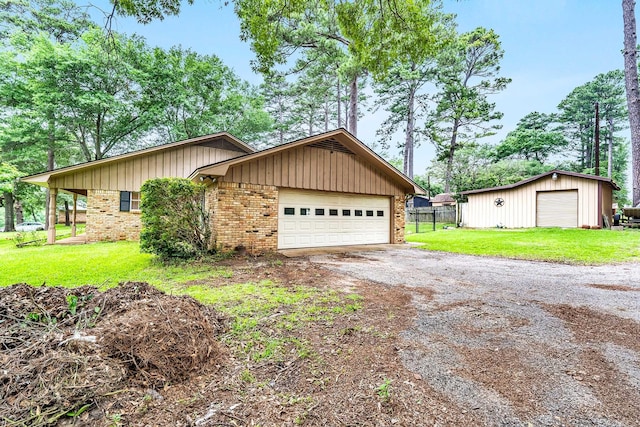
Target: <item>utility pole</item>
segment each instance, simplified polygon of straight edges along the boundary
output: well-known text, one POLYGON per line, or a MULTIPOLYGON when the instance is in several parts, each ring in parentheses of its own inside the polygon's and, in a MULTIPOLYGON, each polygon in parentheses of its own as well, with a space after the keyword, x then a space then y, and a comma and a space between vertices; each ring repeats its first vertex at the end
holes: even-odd
POLYGON ((600 133, 599 110, 599 104, 597 101, 595 104, 595 134, 594 139, 595 139, 594 143, 595 159, 595 175, 600 177, 600 133))

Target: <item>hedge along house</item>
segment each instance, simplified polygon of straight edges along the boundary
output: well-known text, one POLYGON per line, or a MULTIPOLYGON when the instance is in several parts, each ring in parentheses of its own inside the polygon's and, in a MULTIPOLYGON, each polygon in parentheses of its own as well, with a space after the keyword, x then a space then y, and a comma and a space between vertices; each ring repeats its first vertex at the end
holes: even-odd
MULTIPOLYGON (((258 152, 230 135, 223 133, 175 143, 23 178, 24 181, 50 187, 53 201, 58 190, 87 196, 86 241, 137 239, 140 231, 139 188, 145 180, 158 177, 185 177, 207 184, 205 202, 210 213, 215 244, 224 249, 245 248, 251 252, 259 252, 290 248, 404 242, 404 202, 407 194, 424 194, 423 190, 346 131, 339 129, 258 152)), ((49 231, 49 243, 55 242, 55 231, 49 231)))
POLYGON ((612 217, 612 209, 613 191, 620 189, 610 178, 557 170, 554 170, 510 185, 462 192, 459 194, 468 196, 468 204, 461 220, 463 226, 479 228, 504 227, 508 228, 561 227, 572 228, 584 226, 603 228, 612 217))

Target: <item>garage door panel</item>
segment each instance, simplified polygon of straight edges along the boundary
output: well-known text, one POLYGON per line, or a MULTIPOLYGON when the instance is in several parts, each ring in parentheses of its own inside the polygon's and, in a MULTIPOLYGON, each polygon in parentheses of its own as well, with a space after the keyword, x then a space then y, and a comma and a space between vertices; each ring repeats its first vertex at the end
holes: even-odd
POLYGON ((574 228, 578 226, 578 190, 564 190, 562 191, 537 192, 536 219, 536 223, 538 227, 557 227, 574 228))
POLYGON ((279 193, 278 222, 278 249, 308 247, 384 243, 390 243, 390 197, 353 195, 281 189, 279 193), (309 215, 301 215, 301 208, 308 209, 309 215), (356 210, 361 211, 362 216, 355 216, 356 210), (289 208, 287 212, 293 215, 285 215, 285 208, 289 208), (378 216, 378 212, 382 212, 382 216, 378 216))
POLYGON ((295 231, 297 228, 297 224, 289 222, 284 222, 283 225, 284 231, 295 231))

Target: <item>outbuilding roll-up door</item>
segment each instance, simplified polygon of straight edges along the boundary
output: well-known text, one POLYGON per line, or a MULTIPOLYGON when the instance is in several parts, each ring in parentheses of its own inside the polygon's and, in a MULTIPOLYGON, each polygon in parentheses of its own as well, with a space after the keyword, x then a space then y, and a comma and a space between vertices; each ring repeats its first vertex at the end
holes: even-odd
POLYGON ((569 228, 578 226, 578 190, 568 190, 566 191, 559 191, 537 192, 537 227, 565 227, 569 228))
POLYGON ((313 247, 390 243, 390 212, 391 197, 354 195, 348 194, 280 189, 279 194, 278 221, 278 249, 313 247))

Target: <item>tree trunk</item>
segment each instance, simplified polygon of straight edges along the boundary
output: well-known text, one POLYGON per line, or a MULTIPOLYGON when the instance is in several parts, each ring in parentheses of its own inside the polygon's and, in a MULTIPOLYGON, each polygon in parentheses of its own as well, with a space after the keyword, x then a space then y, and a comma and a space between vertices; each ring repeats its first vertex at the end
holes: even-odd
POLYGON ((284 121, 284 115, 283 111, 284 107, 280 103, 278 113, 279 117, 278 136, 279 144, 277 145, 283 145, 284 143, 284 139, 285 133, 283 125, 284 121))
POLYGON ((414 138, 415 120, 414 112, 415 92, 412 88, 410 92, 408 102, 408 112, 406 132, 404 152, 404 172, 409 178, 413 179, 414 175, 414 163, 413 159, 415 142, 414 138))
POLYGON ((640 204, 640 96, 638 80, 637 62, 636 55, 637 42, 635 12, 635 0, 622 0, 624 31, 624 45, 625 83, 631 135, 632 161, 632 194, 633 206, 640 204))
POLYGON ((64 201, 65 217, 65 226, 69 226, 71 225, 70 218, 69 204, 67 200, 64 201))
POLYGON ((608 117, 607 120, 609 131, 607 136, 608 146, 608 167, 607 176, 612 179, 613 165, 613 145, 614 123, 612 117, 608 117))
POLYGON ((357 115, 358 93, 358 89, 357 82, 358 76, 355 74, 350 85, 349 116, 349 132, 357 137, 357 115))
POLYGON ((13 193, 9 192, 4 192, 3 195, 4 201, 5 217, 5 221, 4 232, 10 232, 15 231, 14 216, 14 202, 13 193))
POLYGON ((24 211, 21 202, 17 199, 14 204, 15 216, 15 220, 17 224, 25 222, 24 221, 24 211))
POLYGON ((337 83, 337 121, 338 119, 337 126, 339 128, 343 127, 342 126, 341 108, 342 102, 340 80, 338 76, 337 83))
POLYGON ((327 93, 325 94, 324 105, 324 131, 328 133, 329 127, 329 108, 330 110, 329 103, 329 94, 327 93))
POLYGON ((452 177, 453 161, 455 153, 457 146, 457 131, 461 122, 456 118, 454 121, 452 131, 452 135, 450 143, 445 176, 445 180, 444 193, 451 193, 451 183, 452 177))

